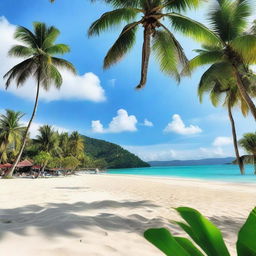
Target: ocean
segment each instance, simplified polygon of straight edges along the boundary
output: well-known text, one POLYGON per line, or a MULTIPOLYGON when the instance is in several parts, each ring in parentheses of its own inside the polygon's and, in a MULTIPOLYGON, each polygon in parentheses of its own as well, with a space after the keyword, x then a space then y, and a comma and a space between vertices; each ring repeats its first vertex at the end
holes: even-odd
POLYGON ((212 180, 230 182, 256 182, 256 175, 254 175, 253 165, 246 165, 245 170, 246 174, 241 176, 238 166, 234 165, 201 165, 199 166, 175 166, 153 167, 142 168, 120 169, 111 169, 107 171, 108 174, 137 175, 151 176, 168 177, 176 177, 192 179, 197 179, 212 180))

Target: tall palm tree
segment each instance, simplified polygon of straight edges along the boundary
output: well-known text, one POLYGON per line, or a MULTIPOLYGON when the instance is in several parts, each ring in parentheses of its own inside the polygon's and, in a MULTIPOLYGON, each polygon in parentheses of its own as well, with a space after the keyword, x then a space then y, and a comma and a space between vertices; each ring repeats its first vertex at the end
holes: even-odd
MULTIPOLYGON (((200 81, 198 88, 198 93, 201 103, 204 95, 207 93, 209 94, 211 102, 215 107, 221 104, 227 108, 232 130, 233 139, 233 143, 237 160, 240 170, 241 174, 244 174, 244 165, 239 153, 235 123, 232 112, 232 108, 239 105, 244 116, 248 114, 249 110, 248 106, 242 97, 236 85, 235 80, 232 76, 232 68, 224 62, 222 63, 220 63, 212 65, 203 75, 200 81)), ((251 85, 250 87, 256 89, 256 87, 251 85)))
MULTIPOLYGON (((44 125, 39 128, 39 133, 34 140, 34 142, 37 147, 39 151, 44 152, 49 154, 53 157, 57 155, 58 156, 60 156, 61 152, 61 148, 59 146, 59 138, 57 133, 52 127, 48 125, 44 125)), ((45 161, 42 169, 41 172, 43 172, 47 164, 47 161, 45 161)))
POLYGON ((256 132, 254 133, 250 133, 244 134, 242 139, 239 140, 239 144, 250 154, 252 154, 253 158, 254 168, 254 173, 256 176, 256 132))
POLYGON ((7 154, 9 150, 13 153, 16 154, 21 144, 22 138, 24 134, 25 130, 25 126, 24 128, 19 120, 25 115, 21 112, 17 111, 18 112, 11 110, 7 109, 5 114, 1 114, 0 117, 0 163, 2 162, 6 162, 7 160, 7 154))
POLYGON ((79 158, 84 155, 84 140, 77 131, 75 131, 70 135, 69 142, 69 149, 72 156, 79 158))
POLYGON ((31 31, 26 28, 21 26, 16 29, 15 38, 22 42, 22 45, 15 45, 10 49, 9 54, 11 56, 21 57, 25 59, 8 71, 4 77, 7 79, 6 84, 6 89, 8 89, 12 81, 15 80, 18 88, 31 76, 35 78, 36 82, 36 96, 33 111, 25 132, 22 144, 19 153, 15 162, 9 173, 7 175, 11 177, 20 159, 26 144, 27 137, 29 130, 37 109, 40 89, 41 87, 47 91, 53 83, 56 88, 60 88, 62 84, 62 77, 57 67, 65 68, 75 73, 75 69, 71 63, 61 58, 54 57, 54 55, 64 54, 70 51, 69 47, 64 44, 55 44, 55 42, 60 33, 59 30, 52 26, 48 27, 43 23, 36 22, 33 23, 34 31, 31 31))
POLYGON ((104 68, 107 68, 121 60, 124 55, 134 46, 136 39, 136 33, 140 25, 143 29, 142 61, 141 68, 141 79, 136 89, 144 88, 147 80, 148 67, 152 49, 155 54, 156 60, 159 62, 161 70, 168 75, 175 77, 179 82, 180 76, 180 69, 187 63, 187 59, 183 50, 180 44, 171 31, 164 23, 164 19, 170 23, 173 30, 178 30, 204 43, 218 44, 219 40, 217 36, 201 24, 179 13, 188 9, 198 7, 204 0, 129 0, 125 1, 121 0, 104 0, 114 6, 114 10, 105 13, 89 27, 88 36, 98 35, 103 31, 124 22, 127 24, 124 28, 116 41, 108 52, 104 60, 104 68))
POLYGON ((194 69, 199 66, 219 63, 220 62, 225 62, 232 70, 231 74, 234 78, 237 86, 242 97, 250 109, 250 110, 256 121, 256 108, 254 103, 248 92, 248 81, 251 74, 248 70, 248 66, 256 63, 256 33, 247 33, 246 30, 248 26, 248 19, 252 13, 252 6, 249 0, 217 0, 214 8, 209 15, 210 22, 212 26, 212 32, 218 37, 219 43, 217 44, 213 44, 205 43, 203 48, 199 53, 190 63, 187 70, 190 72, 194 69))

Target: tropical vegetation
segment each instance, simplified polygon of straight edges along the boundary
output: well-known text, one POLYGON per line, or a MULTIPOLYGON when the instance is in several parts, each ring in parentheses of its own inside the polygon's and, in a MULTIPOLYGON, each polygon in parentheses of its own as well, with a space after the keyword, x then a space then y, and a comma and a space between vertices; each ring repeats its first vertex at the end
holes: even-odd
MULTIPOLYGON (((77 131, 60 133, 51 126, 49 125, 43 125, 38 128, 37 134, 35 138, 30 138, 29 133, 27 136, 27 142, 22 155, 22 159, 29 159, 36 165, 40 165, 41 167, 40 172, 43 173, 45 169, 61 168, 75 170, 79 168, 98 168, 100 169, 111 168, 147 167, 149 164, 144 162, 138 157, 126 150, 115 144, 100 140, 95 139, 81 135, 77 131)), ((22 126, 24 122, 20 120, 24 115, 23 113, 10 110, 6 110, 5 114, 0 115, 0 143, 1 163, 13 163, 18 155, 25 131, 26 127, 22 126)))
POLYGON ((198 7, 203 1, 201 0, 176 0, 172 1, 162 0, 138 0, 134 1, 108 0, 104 2, 111 4, 115 10, 105 13, 89 27, 88 36, 98 35, 102 32, 116 25, 124 23, 126 24, 119 36, 108 52, 104 60, 104 68, 108 68, 122 59, 125 54, 133 47, 136 41, 136 34, 140 25, 143 29, 143 39, 141 69, 141 78, 139 83, 136 88, 140 89, 144 87, 146 83, 150 56, 153 50, 156 59, 159 63, 161 71, 173 77, 178 81, 180 80, 180 71, 188 62, 182 47, 175 36, 164 22, 165 18, 171 25, 171 29, 180 31, 194 39, 204 43, 212 43, 217 45, 220 39, 203 25, 180 13, 189 9, 198 7))
POLYGON ((38 104, 40 89, 49 90, 52 84, 59 89, 62 84, 62 76, 58 69, 60 67, 67 69, 74 73, 76 72, 74 66, 69 62, 63 59, 54 56, 57 55, 64 54, 70 51, 69 47, 64 44, 56 44, 55 42, 60 33, 58 29, 53 26, 47 27, 45 23, 35 22, 33 24, 33 31, 21 26, 16 29, 15 38, 22 43, 12 47, 9 52, 10 56, 25 58, 24 60, 15 66, 5 74, 4 78, 6 78, 6 89, 8 89, 12 81, 15 80, 17 87, 21 87, 29 77, 33 77, 36 81, 36 93, 34 106, 31 117, 25 130, 22 142, 16 159, 13 166, 7 174, 7 175, 11 177, 21 157, 26 144, 30 127, 35 116, 38 104))
MULTIPOLYGON (((239 166, 241 174, 244 174, 244 165, 239 153, 236 128, 232 110, 234 107, 239 106, 244 116, 247 116, 249 111, 249 107, 241 96, 237 86, 236 87, 236 82, 232 75, 232 71, 229 66, 222 62, 212 65, 203 75, 199 83, 198 89, 198 93, 201 103, 203 98, 204 94, 209 94, 210 99, 212 103, 215 107, 221 105, 227 108, 231 126, 232 129, 233 141, 236 157, 236 162, 239 166)), ((256 88, 254 84, 251 83, 248 85, 249 91, 254 91, 256 88)), ((253 74, 250 76, 254 76, 253 74)))
MULTIPOLYGON (((256 107, 250 95, 251 92, 255 95, 255 86, 253 92, 251 89, 250 84, 255 82, 255 78, 248 66, 256 63, 256 35, 254 30, 248 31, 249 21, 248 21, 252 14, 252 2, 245 0, 237 0, 233 1, 227 0, 217 0, 215 7, 208 15, 212 28, 212 32, 217 40, 204 43, 203 49, 198 51, 199 55, 192 59, 187 67, 187 71, 190 72, 199 66, 206 65, 213 65, 209 68, 212 70, 220 70, 220 67, 224 67, 229 70, 228 74, 233 78, 241 96, 250 109, 251 113, 256 121, 256 107)), ((227 75, 222 71, 218 75, 218 80, 221 80, 223 75, 227 75)))
POLYGON ((254 173, 256 176, 256 132, 254 133, 247 133, 242 136, 244 137, 239 140, 239 144, 250 154, 249 157, 247 156, 247 159, 250 158, 251 161, 250 162, 254 164, 254 173))
POLYGON ((9 157, 13 157, 18 151, 21 145, 21 142, 24 135, 25 129, 21 122, 21 118, 25 115, 21 112, 17 111, 18 112, 11 110, 7 109, 5 114, 1 114, 0 117, 0 164, 6 162, 8 158, 9 157))
MULTIPOLYGON (((186 207, 181 207, 176 209, 178 213, 185 222, 179 222, 181 221, 174 222, 192 239, 184 238, 186 237, 175 236, 165 228, 155 229, 150 229, 145 231, 144 235, 147 240, 168 256, 229 256, 231 255, 228 250, 220 230, 209 220, 202 215, 201 213, 194 209, 186 207)), ((238 256, 256 256, 256 207, 251 212, 245 223, 238 233, 238 239, 236 245, 238 256)))

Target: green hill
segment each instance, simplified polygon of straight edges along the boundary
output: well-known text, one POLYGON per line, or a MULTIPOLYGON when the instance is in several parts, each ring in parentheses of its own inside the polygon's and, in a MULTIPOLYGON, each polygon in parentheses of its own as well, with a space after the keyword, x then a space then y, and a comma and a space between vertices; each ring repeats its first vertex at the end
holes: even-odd
POLYGON ((107 163, 107 168, 127 168, 144 167, 148 167, 151 166, 147 163, 141 160, 140 158, 119 146, 119 145, 102 140, 92 138, 85 136, 83 136, 85 140, 85 153, 91 156, 96 159, 104 159, 107 163))

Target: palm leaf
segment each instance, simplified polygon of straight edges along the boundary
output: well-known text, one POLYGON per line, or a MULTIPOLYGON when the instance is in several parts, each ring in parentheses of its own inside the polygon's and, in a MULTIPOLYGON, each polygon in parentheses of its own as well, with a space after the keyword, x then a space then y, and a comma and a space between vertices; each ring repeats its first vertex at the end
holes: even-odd
POLYGON ((170 19, 172 27, 177 31, 181 32, 185 35, 190 37, 200 42, 207 44, 214 45, 218 45, 222 44, 222 43, 216 34, 207 28, 207 27, 200 23, 180 14, 176 13, 171 13, 164 15, 170 19))
POLYGON ((76 74, 76 70, 72 63, 66 60, 59 58, 55 57, 51 57, 52 64, 58 67, 67 69, 68 70, 75 74, 76 74))
POLYGON ((16 45, 14 46, 10 49, 8 53, 10 56, 21 57, 31 57, 35 52, 33 48, 28 47, 21 45, 16 45))
POLYGON ((231 41, 231 46, 235 51, 241 55, 245 63, 250 64, 256 64, 256 35, 245 35, 238 37, 231 41))
POLYGON ((170 31, 169 32, 165 30, 158 30, 155 34, 153 38, 153 44, 152 48, 155 53, 155 57, 159 63, 160 65, 161 71, 162 71, 167 74, 175 77, 178 82, 180 80, 179 69, 180 68, 185 65, 186 59, 186 58, 182 48, 181 47, 177 42, 173 35, 172 35, 170 31))
POLYGON ((17 83, 17 87, 18 86, 23 83, 24 83, 25 79, 25 76, 23 75, 27 74, 26 79, 30 75, 35 71, 35 65, 34 60, 33 58, 29 58, 16 65, 4 75, 4 78, 7 78, 6 85, 6 89, 8 88, 12 80, 16 79, 17 83))
MULTIPOLYGON (((205 253, 209 256, 230 256, 230 255, 225 244, 221 233, 218 228, 217 228, 207 219, 197 211, 191 208, 185 207, 181 207, 176 210, 187 223, 186 227, 190 228, 188 233, 191 237, 205 253), (191 233, 193 234, 192 237, 191 233)), ((187 232, 187 228, 185 228, 184 231, 187 232)), ((183 228, 182 224, 180 228, 183 228)))
POLYGON ((120 60, 127 52, 131 49, 135 42, 137 28, 138 22, 134 22, 125 26, 120 35, 114 44, 108 52, 104 60, 104 67, 105 69, 109 67, 120 60))
POLYGON ((65 44, 57 44, 50 46, 51 47, 45 49, 45 53, 46 52, 51 55, 62 54, 64 54, 70 52, 70 47, 65 44))
MULTIPOLYGON (((256 233, 256 208, 254 208, 250 214, 246 222, 241 229, 238 236, 237 246, 237 250, 238 256, 255 256, 256 254, 256 245, 255 241, 256 233)), ((256 139, 256 134, 255 137, 256 139)))
POLYGON ((162 5, 167 9, 170 10, 176 10, 180 12, 180 11, 184 11, 188 9, 195 8, 196 8, 201 4, 202 0, 164 0, 162 5))
POLYGON ((90 36, 95 35, 99 35, 102 31, 106 30, 112 26, 119 24, 124 21, 129 22, 135 18, 137 16, 138 12, 136 9, 130 8, 121 8, 123 9, 118 9, 108 12, 104 13, 99 19, 92 23, 92 24, 89 29, 88 34, 90 36))
POLYGON ((147 230, 144 234, 144 236, 148 241, 154 245, 164 253, 168 256, 196 256, 189 253, 180 245, 167 229, 162 228, 160 229, 151 229, 147 230))
POLYGON ((193 71, 197 68, 201 66, 206 65, 213 64, 219 62, 223 60, 223 52, 219 50, 209 51, 205 50, 201 50, 199 55, 190 60, 187 67, 183 70, 182 74, 185 75, 189 74, 189 72, 193 71))

